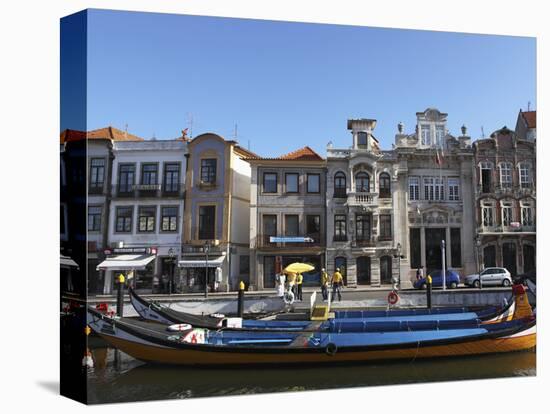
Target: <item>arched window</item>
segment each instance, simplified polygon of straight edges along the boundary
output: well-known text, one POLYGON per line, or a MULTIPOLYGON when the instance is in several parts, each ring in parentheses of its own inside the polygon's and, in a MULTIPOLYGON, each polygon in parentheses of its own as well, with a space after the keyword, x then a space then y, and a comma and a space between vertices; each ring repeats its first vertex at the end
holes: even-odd
POLYGON ((340 171, 335 174, 334 179, 334 197, 337 198, 341 198, 346 197, 346 175, 342 172, 340 171))
POLYGON ((356 185, 356 192, 370 192, 370 189, 369 176, 367 173, 363 172, 359 172, 355 177, 356 185))
POLYGON ((390 176, 388 173, 384 172, 379 175, 379 197, 382 198, 391 198, 390 176))

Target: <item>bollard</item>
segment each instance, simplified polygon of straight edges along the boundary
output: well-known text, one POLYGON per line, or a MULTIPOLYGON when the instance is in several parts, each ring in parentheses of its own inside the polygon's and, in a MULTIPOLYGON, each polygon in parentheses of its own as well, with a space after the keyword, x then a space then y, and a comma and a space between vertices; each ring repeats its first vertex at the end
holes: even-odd
POLYGON ((241 281, 239 285, 238 298, 238 317, 243 317, 244 303, 244 293, 245 285, 243 281, 241 281))
POLYGON ((122 317, 123 315, 123 310, 124 302, 123 304, 124 292, 124 288, 125 278, 123 274, 118 275, 117 297, 117 308, 116 310, 117 316, 122 317))
POLYGON ((430 309, 432 308, 432 280, 431 276, 428 275, 426 279, 427 283, 427 308, 430 309))

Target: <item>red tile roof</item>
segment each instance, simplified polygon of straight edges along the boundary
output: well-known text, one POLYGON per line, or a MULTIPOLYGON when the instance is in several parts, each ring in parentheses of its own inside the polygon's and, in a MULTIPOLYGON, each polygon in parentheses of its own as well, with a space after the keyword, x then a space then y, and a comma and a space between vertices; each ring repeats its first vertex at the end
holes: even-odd
POLYGON ((321 161, 324 159, 312 149, 308 146, 304 147, 284 155, 278 157, 278 159, 285 160, 291 160, 314 161, 321 161))
POLYGON ((528 128, 536 128, 536 111, 525 111, 527 112, 522 112, 522 115, 524 119, 526 122, 528 128))
POLYGON ((82 131, 68 129, 61 132, 60 137, 60 143, 82 140, 86 138, 90 140, 99 140, 104 139, 116 141, 144 141, 144 139, 137 136, 118 129, 110 126, 86 132, 82 131))

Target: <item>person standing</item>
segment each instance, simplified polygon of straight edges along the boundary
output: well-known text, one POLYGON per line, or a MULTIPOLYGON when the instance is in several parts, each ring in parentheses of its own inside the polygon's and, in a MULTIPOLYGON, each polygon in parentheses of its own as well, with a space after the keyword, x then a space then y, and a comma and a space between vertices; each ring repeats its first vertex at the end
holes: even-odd
POLYGON ((343 278, 338 267, 336 270, 333 275, 332 278, 332 294, 331 301, 335 300, 336 293, 338 296, 338 301, 341 301, 341 287, 343 283, 343 278))
POLYGON ((296 274, 294 273, 288 273, 287 281, 288 285, 288 290, 293 293, 293 296, 296 297, 296 289, 295 285, 296 279, 296 274))
POLYGON ((296 298, 298 301, 302 301, 302 291, 303 275, 300 273, 298 273, 296 279, 296 298))
POLYGON ((417 268, 416 275, 416 279, 417 281, 421 279, 422 279, 423 275, 423 272, 421 268, 419 268, 421 267, 417 268))
POLYGON ((281 273, 280 274, 276 274, 276 283, 277 295, 278 297, 282 297, 284 296, 285 282, 285 275, 281 273))
POLYGON ((320 276, 321 290, 322 296, 324 301, 328 301, 328 283, 329 277, 325 269, 323 268, 322 267, 320 276))

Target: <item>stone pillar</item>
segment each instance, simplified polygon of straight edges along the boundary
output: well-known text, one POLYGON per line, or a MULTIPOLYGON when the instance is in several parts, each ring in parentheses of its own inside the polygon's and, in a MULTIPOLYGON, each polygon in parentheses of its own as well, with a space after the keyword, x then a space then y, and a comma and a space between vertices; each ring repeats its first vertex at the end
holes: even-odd
POLYGON ((380 286, 380 261, 379 257, 373 256, 371 259, 371 286, 380 286))
POLYGON ((423 227, 420 227, 420 232, 421 262, 421 267, 422 267, 424 271, 424 275, 426 275, 426 254, 425 233, 425 227, 421 226, 423 227))
POLYGON ((445 239, 446 247, 446 264, 447 268, 448 268, 452 267, 451 254, 451 241, 450 232, 450 228, 447 224, 446 231, 445 239))

